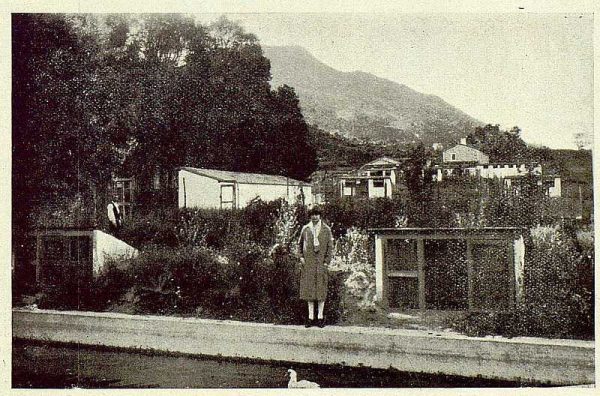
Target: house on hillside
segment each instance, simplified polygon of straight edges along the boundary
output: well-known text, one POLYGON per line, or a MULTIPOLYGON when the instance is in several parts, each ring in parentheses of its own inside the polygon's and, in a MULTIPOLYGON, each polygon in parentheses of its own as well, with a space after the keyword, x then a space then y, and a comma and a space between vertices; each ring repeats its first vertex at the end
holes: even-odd
POLYGON ((370 198, 383 197, 392 198, 399 182, 401 177, 400 161, 387 157, 381 157, 362 166, 357 170, 340 177, 340 197, 347 197, 370 198))
POLYGON ((450 177, 477 177, 489 179, 496 178, 503 181, 504 185, 508 188, 517 188, 526 175, 532 175, 538 178, 538 185, 544 189, 546 195, 553 197, 561 197, 561 180, 558 174, 544 174, 541 164, 536 163, 514 162, 506 162, 490 163, 489 158, 485 153, 473 147, 466 145, 466 139, 463 138, 459 144, 442 152, 442 163, 434 167, 435 172, 433 177, 435 181, 441 181, 445 178, 450 177))
POLYGON ((442 157, 443 163, 448 164, 489 164, 489 156, 477 149, 466 144, 466 138, 462 138, 460 143, 448 149, 443 151, 442 157))
POLYGON ((248 205, 253 199, 260 199, 264 201, 269 201, 282 198, 291 203, 299 201, 308 206, 313 204, 312 184, 292 179, 284 176, 236 172, 199 168, 183 167, 178 170, 178 207, 183 208, 206 208, 227 209, 242 208, 248 205))

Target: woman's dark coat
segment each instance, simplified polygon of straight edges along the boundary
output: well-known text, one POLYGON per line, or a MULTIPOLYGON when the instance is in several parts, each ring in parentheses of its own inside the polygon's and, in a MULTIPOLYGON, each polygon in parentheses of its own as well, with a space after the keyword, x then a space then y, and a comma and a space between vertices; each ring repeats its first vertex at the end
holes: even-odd
POLYGON ((327 294, 328 271, 327 266, 331 261, 333 254, 333 246, 334 242, 331 230, 327 225, 322 222, 318 238, 319 242, 319 250, 315 252, 312 229, 309 225, 305 225, 302 230, 299 240, 299 250, 304 260, 301 272, 299 292, 300 299, 305 300, 312 300, 325 301, 327 294))

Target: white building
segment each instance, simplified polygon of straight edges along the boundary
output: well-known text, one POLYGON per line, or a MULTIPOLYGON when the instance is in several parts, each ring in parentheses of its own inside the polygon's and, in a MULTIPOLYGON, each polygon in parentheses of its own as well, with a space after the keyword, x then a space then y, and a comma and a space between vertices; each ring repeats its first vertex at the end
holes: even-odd
POLYGON ((510 188, 513 185, 521 178, 527 175, 533 175, 539 178, 538 184, 544 187, 546 195, 553 197, 560 197, 562 193, 561 190, 561 178, 557 175, 544 175, 541 164, 534 163, 490 163, 489 158, 486 154, 472 147, 466 145, 466 139, 463 138, 459 144, 443 152, 442 160, 443 164, 434 167, 435 171, 434 180, 438 181, 442 181, 444 177, 463 176, 468 176, 479 177, 489 179, 497 178, 503 180, 505 185, 510 188))
POLYGON ((388 157, 381 157, 362 166, 356 171, 350 174, 345 175, 340 178, 340 195, 343 197, 350 197, 350 196, 367 198, 386 197, 391 198, 395 187, 400 176, 400 162, 388 157))
POLYGON ((466 139, 462 138, 460 144, 443 151, 443 162, 446 164, 466 163, 489 164, 489 156, 477 149, 473 147, 466 145, 466 139))
POLYGON ((270 201, 282 198, 291 203, 301 200, 307 205, 312 205, 313 200, 311 184, 281 176, 261 174, 234 172, 210 169, 183 167, 178 170, 178 207, 183 208, 218 208, 223 209, 242 208, 246 206, 253 200, 258 198, 264 201, 270 201))

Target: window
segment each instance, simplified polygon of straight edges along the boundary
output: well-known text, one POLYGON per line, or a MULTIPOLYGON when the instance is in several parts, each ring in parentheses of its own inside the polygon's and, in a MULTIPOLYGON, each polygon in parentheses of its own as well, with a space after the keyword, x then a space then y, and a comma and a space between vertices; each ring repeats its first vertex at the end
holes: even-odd
POLYGON ((378 188, 383 188, 384 186, 384 180, 374 180, 373 183, 373 187, 378 188))
POLYGON ((152 186, 154 190, 157 190, 161 188, 161 178, 160 169, 157 168, 154 173, 153 177, 152 186))
POLYGON ((55 260, 61 260, 65 258, 66 254, 65 244, 63 239, 59 237, 47 237, 42 240, 42 257, 46 259, 55 260))
POLYGON ((370 174, 370 176, 382 176, 384 175, 383 171, 371 171, 370 174))
POLYGON ((129 178, 118 178, 113 180, 113 186, 112 190, 117 196, 117 203, 124 219, 128 219, 131 217, 134 197, 133 190, 133 179, 129 178))
POLYGON ((69 237, 70 253, 70 260, 77 261, 87 261, 91 260, 91 244, 90 237, 86 236, 75 236, 69 237))
POLYGON ((453 153, 451 155, 451 160, 454 160, 452 161, 456 160, 456 155, 457 154, 453 153))

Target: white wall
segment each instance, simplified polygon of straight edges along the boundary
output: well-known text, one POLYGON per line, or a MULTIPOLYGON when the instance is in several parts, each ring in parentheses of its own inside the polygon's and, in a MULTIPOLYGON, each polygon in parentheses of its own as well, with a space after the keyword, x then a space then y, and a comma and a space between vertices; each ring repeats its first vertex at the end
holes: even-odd
POLYGON ((384 187, 374 187, 374 180, 370 179, 368 182, 368 186, 369 198, 384 197, 392 197, 392 183, 390 179, 384 179, 384 187), (387 190, 387 195, 385 194, 387 190))
POLYGON ((561 192, 562 194, 561 187, 561 178, 559 177, 555 177, 554 180, 554 186, 549 188, 548 195, 550 197, 561 197, 561 192))
POLYGON ((524 238, 521 236, 513 241, 514 253, 514 262, 515 282, 516 298, 516 302, 519 303, 523 301, 524 293, 524 271, 525 249, 524 238))
POLYGON ((178 171, 178 202, 180 208, 186 207, 191 208, 197 207, 200 208, 220 208, 221 201, 220 194, 220 185, 217 180, 203 176, 198 175, 185 170, 178 171), (185 178, 185 189, 183 182, 185 178))
POLYGON ((96 275, 102 270, 107 259, 112 257, 116 258, 120 257, 127 258, 131 258, 137 256, 138 252, 137 250, 121 240, 114 237, 99 230, 93 230, 93 274, 96 275))
MULTIPOLYGON (((523 164, 517 165, 519 164, 492 164, 490 165, 478 165, 476 168, 480 175, 484 178, 492 178, 496 177, 501 178, 519 176, 526 176, 529 172, 528 168, 523 164)), ((537 175, 541 174, 542 170, 540 165, 533 168, 532 173, 537 175)))

